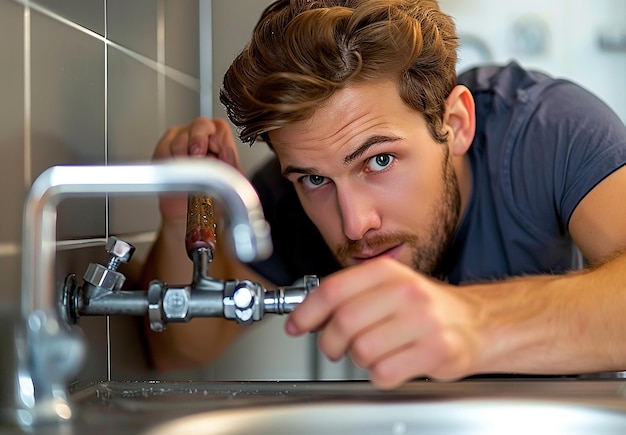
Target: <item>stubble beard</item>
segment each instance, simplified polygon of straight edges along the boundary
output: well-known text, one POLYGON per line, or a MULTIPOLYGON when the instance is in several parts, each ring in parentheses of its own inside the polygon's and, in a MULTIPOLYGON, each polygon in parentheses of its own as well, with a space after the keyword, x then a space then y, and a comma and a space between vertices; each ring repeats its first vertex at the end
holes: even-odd
POLYGON ((451 162, 447 157, 447 152, 443 164, 443 190, 441 199, 435 206, 432 214, 433 218, 430 224, 430 239, 424 244, 414 243, 411 247, 413 251, 412 257, 413 269, 437 278, 443 278, 440 274, 442 260, 454 236, 459 220, 461 203, 460 190, 457 177, 451 162))
POLYGON ((429 231, 423 233, 430 235, 421 239, 416 233, 404 232, 398 232, 375 235, 366 239, 354 241, 349 241, 337 249, 335 255, 340 264, 345 267, 349 264, 348 260, 366 248, 394 247, 403 244, 410 249, 411 266, 417 271, 438 278, 442 278, 439 274, 442 259, 453 237, 458 223, 460 212, 460 191, 457 176, 446 151, 443 161, 443 190, 441 196, 441 200, 434 205, 431 215, 431 219, 428 225, 429 231))

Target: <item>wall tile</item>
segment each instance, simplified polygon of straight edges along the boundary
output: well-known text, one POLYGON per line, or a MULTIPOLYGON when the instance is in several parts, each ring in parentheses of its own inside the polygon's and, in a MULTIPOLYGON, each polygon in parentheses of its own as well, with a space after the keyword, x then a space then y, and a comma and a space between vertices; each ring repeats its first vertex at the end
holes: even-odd
POLYGON ((18 306, 21 300, 20 296, 21 274, 21 257, 17 254, 9 255, 0 256, 0 306, 9 305, 13 305, 18 306))
MULTIPOLYGON (((200 50, 212 50, 213 81, 212 85, 213 99, 214 103, 212 109, 213 116, 227 119, 226 113, 218 98, 223 79, 225 73, 236 56, 249 40, 252 30, 264 9, 270 4, 270 0, 212 0, 212 7, 213 20, 212 25, 212 47, 202 46, 200 50)), ((251 174, 270 158, 274 156, 273 152, 262 142, 250 147, 237 140, 242 166, 247 173, 251 174)))
POLYGON ((52 164, 100 164, 104 163, 104 73, 104 43, 81 32, 40 14, 32 13, 32 34, 31 39, 32 77, 33 171, 36 175, 52 164))
MULTIPOLYGON (((65 164, 104 164, 104 44, 88 35, 34 11, 31 16, 32 98, 32 158, 31 165, 33 178, 52 165, 65 164)), ((58 239, 65 239, 97 236, 105 234, 105 202, 103 198, 69 199, 62 202, 59 207, 58 226, 58 239)))
POLYGON ((170 79, 166 79, 166 102, 165 106, 166 114, 166 127, 177 125, 186 124, 199 115, 200 111, 199 103, 200 97, 199 91, 192 90, 170 79))
MULTIPOLYGON (((169 66, 186 73, 194 77, 199 77, 199 9, 198 0, 165 0, 165 63, 169 66)), ((204 23, 204 25, 210 25, 210 23, 204 23)))
MULTIPOLYGON (((158 139, 162 133, 159 126, 157 72, 114 48, 109 48, 109 61, 108 65, 109 83, 108 108, 108 159, 110 163, 146 162, 150 160, 158 139)), ((155 230, 160 222, 158 212, 156 195, 142 195, 138 196, 116 196, 110 198, 110 234, 122 234, 155 230)))
POLYGON ((311 335, 307 334, 297 338, 289 337, 284 331, 285 317, 269 314, 234 342, 223 354, 206 368, 205 374, 209 379, 222 380, 265 380, 276 379, 299 380, 310 380, 312 373, 311 367, 312 357, 311 335))
POLYGON ((129 234, 155 231, 159 228, 160 222, 160 215, 158 209, 158 197, 155 193, 154 195, 141 195, 115 196, 110 197, 109 216, 109 232, 111 235, 122 236, 129 234))
POLYGON ((131 1, 121 0, 107 0, 107 20, 108 30, 107 34, 109 39, 123 46, 139 53, 153 60, 157 60, 157 27, 158 21, 157 6, 158 0, 135 0, 131 1))
POLYGON ((36 0, 32 2, 38 4, 61 16, 101 35, 104 35, 104 0, 36 0))
POLYGON ((111 346, 111 375, 113 380, 124 380, 153 379, 154 375, 147 376, 151 371, 149 366, 148 353, 144 343, 142 330, 144 317, 112 316, 110 320, 111 346))
POLYGON ((106 380, 108 375, 108 366, 107 325, 105 317, 84 317, 79 320, 76 326, 81 332, 86 340, 87 354, 82 366, 75 379, 85 381, 99 381, 106 380))
POLYGON ((145 161, 150 159, 157 141, 162 133, 158 124, 158 91, 157 72, 153 69, 114 48, 108 47, 108 158, 109 162, 145 161))
POLYGON ((2 0, 0 4, 0 51, 2 58, 0 66, 0 148, 2 155, 0 162, 0 202, 3 206, 2 223, 0 227, 0 243, 18 243, 21 239, 21 219, 25 192, 24 179, 24 154, 23 149, 24 131, 24 46, 23 7, 13 2, 2 0))
MULTIPOLYGON (((81 331, 85 338, 88 350, 86 360, 77 378, 83 380, 101 380, 106 378, 107 372, 107 359, 106 318, 102 317, 81 317, 75 326, 81 331)), ((89 264, 94 263, 106 264, 108 256, 103 245, 83 248, 65 249, 57 250, 55 269, 57 289, 62 290, 64 279, 70 274, 75 274, 77 286, 83 284, 83 276, 89 264)))

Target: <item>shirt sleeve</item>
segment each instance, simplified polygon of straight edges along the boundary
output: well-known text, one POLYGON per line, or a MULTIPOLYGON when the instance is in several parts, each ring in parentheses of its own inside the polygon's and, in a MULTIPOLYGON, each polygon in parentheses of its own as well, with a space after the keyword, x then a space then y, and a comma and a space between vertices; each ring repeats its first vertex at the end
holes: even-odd
POLYGON ((532 99, 537 102, 528 110, 528 119, 510 145, 509 162, 511 170, 509 186, 511 197, 517 199, 516 203, 524 206, 532 222, 546 222, 552 215, 557 217, 556 225, 561 233, 567 233, 570 218, 580 201, 601 181, 626 163, 626 127, 616 114, 602 101, 584 88, 565 80, 555 80, 544 88, 539 87, 540 97, 532 99), (541 203, 541 207, 532 206, 541 203))

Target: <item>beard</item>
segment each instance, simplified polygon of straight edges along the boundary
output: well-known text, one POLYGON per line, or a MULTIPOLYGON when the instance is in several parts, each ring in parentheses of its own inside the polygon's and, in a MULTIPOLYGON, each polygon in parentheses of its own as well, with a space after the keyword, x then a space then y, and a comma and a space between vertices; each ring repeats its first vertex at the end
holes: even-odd
POLYGON ((443 189, 440 200, 434 206, 430 214, 431 218, 427 225, 427 231, 422 232, 427 236, 421 238, 417 233, 407 232, 395 232, 384 234, 377 234, 370 237, 354 241, 349 241, 335 249, 335 256, 338 262, 344 267, 349 264, 349 260, 365 249, 373 249, 397 246, 403 244, 409 248, 411 261, 410 266, 417 271, 438 278, 442 278, 439 272, 442 259, 453 237, 458 223, 460 212, 460 191, 457 178, 449 156, 449 148, 445 147, 442 172, 443 182, 443 189))

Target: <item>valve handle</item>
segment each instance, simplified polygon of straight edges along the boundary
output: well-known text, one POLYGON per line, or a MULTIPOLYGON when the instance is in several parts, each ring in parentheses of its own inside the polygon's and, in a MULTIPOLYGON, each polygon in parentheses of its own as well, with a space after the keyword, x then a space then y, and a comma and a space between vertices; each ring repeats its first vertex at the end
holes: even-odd
POLYGON ((186 250, 189 258, 193 260, 193 252, 200 248, 206 248, 213 252, 215 250, 217 241, 216 230, 216 221, 212 198, 205 195, 188 195, 187 217, 185 243, 186 250))

